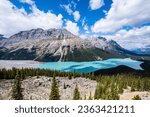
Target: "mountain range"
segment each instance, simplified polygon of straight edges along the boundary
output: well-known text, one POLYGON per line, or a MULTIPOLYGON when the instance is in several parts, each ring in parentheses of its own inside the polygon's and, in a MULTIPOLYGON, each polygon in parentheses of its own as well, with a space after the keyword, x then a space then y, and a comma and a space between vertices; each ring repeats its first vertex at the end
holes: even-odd
POLYGON ((134 52, 139 54, 144 55, 150 56, 150 45, 149 45, 144 48, 140 48, 132 50, 134 52))
POLYGON ((26 31, 22 31, 18 33, 13 35, 6 39, 1 34, 0 39, 0 59, 7 60, 26 60, 47 61, 51 62, 56 61, 89 61, 102 60, 112 58, 127 58, 129 57, 135 59, 150 60, 150 56, 145 55, 141 55, 127 50, 123 48, 116 42, 112 40, 107 40, 106 38, 102 37, 93 37, 91 40, 87 39, 83 39, 78 36, 75 35, 65 29, 52 29, 44 30, 40 28, 36 29, 34 29, 26 31))
POLYGON ((2 35, 0 33, 0 40, 5 39, 7 39, 2 35))

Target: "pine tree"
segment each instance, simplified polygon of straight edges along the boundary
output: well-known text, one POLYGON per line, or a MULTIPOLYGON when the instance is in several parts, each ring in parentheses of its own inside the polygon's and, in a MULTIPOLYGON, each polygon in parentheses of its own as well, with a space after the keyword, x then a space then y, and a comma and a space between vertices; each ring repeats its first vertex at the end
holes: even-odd
POLYGON ((55 78, 55 76, 54 74, 51 85, 51 90, 49 98, 51 100, 59 100, 60 99, 59 90, 58 84, 55 78))
POLYGON ((98 91, 99 93, 98 89, 98 85, 95 90, 94 99, 98 99, 99 97, 98 96, 98 91))
POLYGON ((14 81, 14 83, 12 89, 12 98, 16 100, 23 100, 23 97, 21 85, 21 79, 19 75, 19 72, 17 71, 14 81))
POLYGON ((141 100, 141 97, 138 95, 137 95, 133 97, 132 100, 141 100))
POLYGON ((73 100, 79 100, 80 98, 80 93, 78 89, 77 84, 76 86, 73 93, 73 100))
POLYGON ((39 73, 37 69, 36 74, 37 78, 39 78, 39 73))
POLYGON ((22 80, 25 79, 25 76, 23 71, 19 72, 22 74, 20 76, 22 80))
POLYGON ((65 84, 64 82, 63 89, 66 89, 67 88, 65 84))
POLYGON ((72 78, 72 77, 69 73, 68 78, 70 81, 72 78))
POLYGON ((136 86, 138 91, 141 91, 141 82, 142 81, 138 80, 136 86))
POLYGON ((85 93, 84 100, 86 100, 86 95, 85 93))
POLYGON ((100 99, 101 96, 99 95, 101 95, 100 92, 101 94, 100 83, 97 83, 96 89, 95 90, 94 99, 100 99))
POLYGON ((92 100, 91 92, 90 91, 90 95, 88 99, 88 100, 92 100))

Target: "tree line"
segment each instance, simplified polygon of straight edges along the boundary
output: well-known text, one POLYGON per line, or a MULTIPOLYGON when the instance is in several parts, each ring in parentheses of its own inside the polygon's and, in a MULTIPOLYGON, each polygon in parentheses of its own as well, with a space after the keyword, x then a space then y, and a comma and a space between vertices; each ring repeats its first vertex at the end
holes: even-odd
POLYGON ((85 74, 80 75, 82 74, 75 72, 65 72, 53 70, 41 69, 24 68, 20 69, 15 68, 9 69, 2 68, 4 69, 0 69, 0 79, 14 79, 17 73, 18 71, 18 73, 22 80, 23 79, 24 79, 29 76, 35 76, 39 77, 40 76, 44 76, 53 77, 54 73, 56 75, 54 76, 66 77, 70 78, 69 79, 77 77, 80 77, 84 75, 85 74))

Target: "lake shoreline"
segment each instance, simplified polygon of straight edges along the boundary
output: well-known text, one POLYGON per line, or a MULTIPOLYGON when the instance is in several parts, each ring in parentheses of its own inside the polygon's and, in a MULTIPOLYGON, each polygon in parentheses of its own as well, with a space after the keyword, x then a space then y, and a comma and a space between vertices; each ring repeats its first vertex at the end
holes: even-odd
POLYGON ((17 68, 34 68, 45 69, 61 71, 68 72, 77 72, 82 74, 83 73, 89 73, 94 72, 98 70, 108 69, 117 67, 123 65, 131 68, 137 70, 143 70, 143 67, 142 69, 141 65, 143 62, 130 59, 130 58, 121 59, 115 58, 117 59, 113 58, 112 59, 102 60, 104 61, 99 61, 81 62, 41 62, 29 60, 0 60, 0 69, 4 68, 6 69, 10 69, 14 67, 17 68))

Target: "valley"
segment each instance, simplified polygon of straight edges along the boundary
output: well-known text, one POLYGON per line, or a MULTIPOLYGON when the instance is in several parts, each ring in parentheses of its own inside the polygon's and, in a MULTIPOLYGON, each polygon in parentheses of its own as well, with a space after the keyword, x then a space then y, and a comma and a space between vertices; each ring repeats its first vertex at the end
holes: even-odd
POLYGON ((83 39, 80 37, 73 34, 65 29, 49 29, 45 30, 40 28, 25 31, 21 31, 7 38, 3 37, 3 35, 0 35, 0 99, 11 100, 60 100, 58 99, 65 100, 110 100, 128 100, 137 99, 150 100, 150 56, 146 53, 147 54, 142 54, 122 48, 118 43, 113 40, 107 40, 106 38, 98 36, 99 37, 93 37, 90 39, 83 39))

